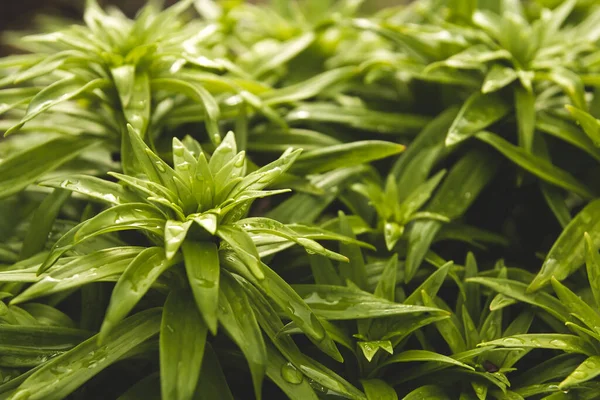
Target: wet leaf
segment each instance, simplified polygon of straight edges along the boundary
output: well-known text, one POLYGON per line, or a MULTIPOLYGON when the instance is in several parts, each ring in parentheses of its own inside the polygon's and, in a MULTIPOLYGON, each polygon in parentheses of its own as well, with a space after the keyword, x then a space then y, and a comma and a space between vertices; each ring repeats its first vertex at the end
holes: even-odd
POLYGON ((190 293, 177 288, 170 293, 164 306, 160 332, 160 355, 161 389, 163 398, 187 400, 194 398, 195 389, 199 379, 204 354, 207 332, 207 327, 203 322, 190 293))
POLYGON ((448 131, 445 141, 446 146, 450 146, 455 145, 484 129, 504 117, 510 110, 510 105, 504 101, 500 95, 495 93, 489 93, 485 94, 475 93, 465 102, 448 131))
POLYGON ((550 279, 554 276, 559 281, 564 279, 581 266, 585 260, 585 256, 584 233, 588 233, 590 239, 589 243, 596 246, 600 244, 600 231, 599 220, 596 216, 600 214, 600 201, 596 200, 591 202, 582 210, 578 213, 563 231, 550 250, 545 259, 540 271, 528 287, 528 292, 532 292, 536 291, 550 283, 550 279))
POLYGON ((73 159, 97 143, 97 139, 81 137, 60 136, 12 155, 10 157, 0 160, 0 198, 6 197, 19 192, 37 180, 46 173, 54 170, 60 166, 73 159))
POLYGON ((139 313, 121 322, 106 339, 103 345, 97 345, 97 337, 90 338, 72 350, 47 362, 24 381, 13 395, 13 398, 25 397, 33 400, 38 399, 56 400, 63 399, 80 386, 151 337, 158 333, 160 328, 160 309, 150 309, 139 313))
POLYGON ((437 308, 393 303, 375 296, 370 293, 348 287, 321 285, 293 285, 294 288, 317 315, 330 320, 343 320, 367 318, 374 318, 394 315, 418 313, 424 312, 435 313, 443 313, 443 311, 437 308))
POLYGON ((183 254, 187 276, 197 306, 203 319, 213 335, 215 336, 217 329, 220 271, 220 265, 217 246, 213 242, 187 241, 183 244, 183 254))
POLYGON ((119 278, 112 292, 111 299, 106 312, 98 338, 101 343, 109 333, 121 320, 127 316, 152 286, 158 277, 178 260, 170 260, 165 257, 165 253, 163 249, 159 247, 150 247, 140 252, 131 262, 126 268, 119 278))
POLYGON ((242 351, 249 365, 256 398, 261 398, 262 383, 267 367, 267 352, 263 338, 255 316, 247 297, 236 282, 226 274, 222 274, 220 282, 219 303, 219 310, 218 317, 219 321, 229 336, 237 345, 242 351))
POLYGON ((545 160, 537 156, 527 153, 523 150, 511 144, 498 136, 488 132, 483 132, 476 134, 477 138, 489 144, 519 166, 545 181, 552 184, 574 192, 585 198, 592 198, 593 194, 582 184, 567 172, 557 167, 545 160))

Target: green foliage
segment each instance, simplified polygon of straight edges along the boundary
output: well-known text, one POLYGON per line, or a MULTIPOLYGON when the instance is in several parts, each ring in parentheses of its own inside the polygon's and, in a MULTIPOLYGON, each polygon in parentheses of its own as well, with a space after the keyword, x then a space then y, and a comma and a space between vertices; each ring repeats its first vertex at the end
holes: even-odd
POLYGON ((319 399, 596 399, 600 390, 600 184, 600 7, 591 0, 422 0, 368 14, 369 0, 274 0, 265 5, 223 0, 181 0, 163 11, 158 1, 150 1, 132 18, 88 0, 81 26, 58 20, 40 26, 35 34, 5 34, 4 41, 17 51, 0 62, 0 204, 0 398, 5 399, 319 399))

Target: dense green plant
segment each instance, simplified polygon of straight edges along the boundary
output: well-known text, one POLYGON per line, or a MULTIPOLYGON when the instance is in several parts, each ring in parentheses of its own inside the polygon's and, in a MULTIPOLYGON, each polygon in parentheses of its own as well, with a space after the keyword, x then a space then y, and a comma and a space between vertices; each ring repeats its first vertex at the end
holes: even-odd
POLYGON ((600 188, 596 179, 600 171, 600 5, 584 0, 421 0, 367 14, 361 0, 272 0, 268 5, 222 0, 183 0, 164 10, 159 1, 151 1, 133 18, 88 0, 81 25, 48 18, 35 34, 6 33, 4 39, 16 52, 0 61, 0 198, 0 399, 239 399, 254 398, 329 399, 598 399, 600 391, 600 188))

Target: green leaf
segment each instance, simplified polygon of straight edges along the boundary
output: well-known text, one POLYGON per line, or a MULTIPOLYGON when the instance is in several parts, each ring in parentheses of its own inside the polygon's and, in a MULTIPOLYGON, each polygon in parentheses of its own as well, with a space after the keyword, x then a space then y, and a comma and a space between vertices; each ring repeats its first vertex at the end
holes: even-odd
POLYGON ((543 292, 529 293, 527 284, 502 278, 492 278, 477 277, 466 280, 469 282, 478 283, 488 287, 497 292, 522 302, 530 304, 541 308, 561 321, 567 321, 569 318, 569 313, 567 309, 562 303, 552 296, 543 292))
POLYGON ((84 137, 60 136, 38 145, 27 148, 27 149, 0 160, 0 198, 6 197, 17 193, 38 179, 46 173, 54 170, 69 161, 75 158, 92 146, 98 143, 96 139, 84 137))
POLYGON ((480 132, 475 136, 479 139, 489 144, 508 158, 513 162, 536 176, 547 182, 573 192, 585 198, 593 198, 593 194, 582 184, 567 172, 553 165, 549 162, 537 156, 528 153, 524 150, 515 146, 496 135, 489 132, 480 132))
POLYGON ((221 137, 218 122, 220 115, 219 105, 214 98, 201 84, 180 79, 166 78, 160 78, 151 80, 151 86, 153 90, 165 90, 171 92, 184 94, 199 104, 204 108, 206 119, 205 124, 211 141, 215 144, 221 143, 221 137))
MULTIPOLYGON (((349 263, 348 268, 342 268, 340 271, 340 276, 350 280, 360 288, 365 290, 367 286, 366 269, 362 253, 358 245, 351 243, 342 243, 340 245, 340 252, 349 259, 349 263)), ((338 213, 340 232, 344 235, 354 239, 355 237, 352 231, 347 218, 342 211, 338 213)))
POLYGON ((161 236, 163 232, 164 217, 153 207, 143 203, 130 203, 116 206, 115 206, 78 225, 69 231, 56 242, 47 258, 38 270, 38 275, 45 271, 49 268, 67 251, 76 245, 80 243, 100 235, 112 232, 135 229, 138 230, 146 230, 161 236))
POLYGON ((139 313, 121 322, 106 339, 103 345, 97 345, 97 337, 90 338, 70 351, 51 360, 38 369, 23 382, 12 396, 14 398, 57 400, 63 399, 80 386, 151 337, 158 333, 160 328, 160 309, 150 309, 139 313))
POLYGON ((280 308, 284 310, 287 315, 308 337, 317 347, 337 361, 342 362, 343 358, 332 339, 328 334, 319 318, 310 307, 290 285, 269 267, 263 264, 265 275, 265 279, 261 281, 259 285, 280 308))
POLYGON ((587 112, 579 108, 569 105, 565 105, 566 108, 581 126, 586 134, 593 142, 596 147, 600 147, 600 121, 587 112))
POLYGON ((566 204, 560 189, 545 183, 541 183, 540 188, 545 200, 547 203, 563 229, 569 224, 572 219, 570 211, 566 204))
MULTIPOLYGON (((450 349, 454 354, 466 351, 467 347, 460 329, 458 325, 459 323, 457 319, 452 316, 450 318, 437 321, 435 323, 436 328, 448 345, 450 349)), ((423 290, 421 294, 423 300, 423 304, 426 306, 432 307, 437 305, 431 297, 423 290)))
POLYGON ((321 148, 325 146, 340 144, 340 141, 326 134, 315 131, 303 129, 295 129, 291 128, 287 132, 281 131, 270 131, 253 135, 251 141, 247 144, 248 150, 264 152, 270 152, 281 153, 290 147, 297 148, 301 148, 307 151, 321 148))
POLYGON ((84 340, 90 337, 90 333, 82 330, 52 326, 15 326, 3 324, 0 327, 0 338, 2 345, 0 349, 0 353, 2 356, 2 362, 6 361, 7 356, 13 355, 17 358, 21 350, 24 356, 28 350, 38 350, 40 354, 38 363, 41 363, 57 352, 64 352, 74 347, 84 340))
POLYGON ((234 134, 230 130, 227 134, 223 140, 216 148, 211 157, 209 161, 209 168, 214 177, 228 162, 229 162, 236 156, 237 152, 237 147, 234 134))
POLYGON ((301 105, 290 112, 285 118, 290 122, 305 122, 303 121, 334 123, 362 130, 386 134, 406 134, 413 133, 424 127, 428 123, 428 118, 412 114, 389 113, 371 110, 366 108, 353 106, 346 106, 342 107, 323 103, 311 103, 301 105))
POLYGON ((390 354, 393 354, 394 352, 392 344, 389 340, 380 340, 376 341, 361 341, 357 342, 358 345, 368 362, 371 362, 373 358, 380 349, 385 351, 390 354))
POLYGON ((531 92, 519 87, 515 89, 515 105, 518 130, 519 146, 525 149, 526 152, 531 153, 533 147, 535 128, 536 117, 535 100, 535 95, 531 92))
POLYGON ((267 346, 268 353, 267 376, 292 400, 319 400, 307 379, 304 379, 303 373, 299 370, 290 362, 281 356, 272 346, 267 346))
POLYGON ((482 346, 500 346, 510 348, 540 348, 562 350, 567 352, 582 353, 580 354, 592 355, 594 351, 587 342, 577 336, 565 334, 543 334, 531 334, 515 335, 479 344, 482 346))
MULTIPOLYGON (((181 178, 189 184, 192 185, 195 179, 196 172, 198 163, 197 158, 199 154, 194 155, 194 154, 185 144, 175 137, 172 139, 173 161, 174 168, 181 178)), ((198 152, 203 152, 200 148, 198 152)))
MULTIPOLYGON (((170 190, 173 193, 178 193, 178 188, 175 182, 177 178, 174 170, 161 159, 153 153, 143 140, 140 131, 135 130, 132 125, 128 124, 127 127, 128 138, 131 145, 134 158, 133 159, 141 169, 135 172, 147 175, 145 178, 155 184, 159 184, 170 190)), ((169 198, 172 202, 174 200, 169 198)))
POLYGON ((550 279, 554 276, 559 281, 564 279, 576 270, 584 263, 586 255, 585 247, 584 234, 588 232, 590 239, 589 243, 596 246, 600 244, 600 219, 596 216, 600 215, 600 200, 596 200, 591 202, 575 216, 568 226, 563 231, 550 250, 539 272, 528 287, 528 292, 532 292, 536 291, 550 283, 550 279))
POLYGON ((587 153, 599 162, 600 160, 600 150, 596 147, 591 139, 575 125, 564 119, 541 112, 543 113, 538 113, 536 120, 536 128, 544 132, 554 136, 575 146, 587 153))
MULTIPOLYGON (((345 395, 350 399, 365 400, 364 395, 348 382, 333 371, 315 361, 311 358, 304 355, 299 349, 289 335, 281 335, 284 325, 270 303, 258 291, 256 287, 243 280, 239 280, 249 292, 258 320, 266 334, 270 337, 274 344, 282 354, 308 377, 323 386, 345 395)), ((300 299, 299 301, 309 312, 313 316, 312 312, 300 299)), ((320 323, 318 317, 314 317, 309 320, 320 323)), ((327 341, 326 337, 322 335, 325 339, 320 341, 327 341)), ((296 302, 292 305, 296 308, 296 302)), ((312 343, 319 343, 318 340, 312 343)), ((294 298, 290 294, 289 298, 294 298)))
POLYGON ((255 77, 259 77, 287 62, 309 47, 315 41, 315 34, 310 31, 299 36, 282 43, 275 54, 269 54, 257 63, 258 67, 254 70, 253 75, 255 77))
POLYGON ((584 245, 586 254, 585 258, 589 284, 597 307, 600 308, 600 255, 598 252, 597 248, 594 244, 590 235, 586 232, 584 235, 585 241, 585 245, 584 245))
POLYGON ((555 67, 547 74, 547 78, 561 87, 570 98, 574 105, 575 106, 581 109, 587 109, 587 104, 585 98, 585 88, 580 76, 576 73, 564 67, 555 67))
POLYGON ((20 88, 16 88, 4 89, 0 90, 0 101, 2 105, 0 107, 0 115, 1 115, 14 108, 26 103, 30 102, 34 95, 40 91, 40 87, 22 87, 20 88))
POLYGON ((193 221, 189 221, 183 222, 172 220, 168 220, 165 225, 165 254, 167 259, 172 259, 175 255, 179 249, 186 237, 188 231, 193 221))
POLYGON ((122 273, 133 259, 139 254, 142 248, 138 247, 118 247, 116 248, 110 248, 94 252, 83 256, 77 257, 62 265, 58 265, 46 276, 33 285, 28 288, 12 300, 14 304, 39 297, 81 286, 87 283, 104 279, 122 273))
POLYGON ((255 217, 253 218, 246 218, 237 222, 237 225, 245 231, 254 235, 258 233, 280 237, 302 246, 311 254, 318 254, 333 259, 344 262, 348 261, 347 257, 326 249, 321 245, 313 240, 312 237, 323 239, 339 239, 343 242, 352 243, 359 242, 351 238, 347 237, 318 228, 305 227, 298 225, 287 226, 268 218, 255 217))
POLYGON ((113 328, 117 324, 131 311, 147 292, 151 287, 159 276, 177 261, 165 258, 164 248, 156 247, 149 247, 139 253, 131 262, 119 278, 112 292, 111 298, 98 338, 101 343, 113 328))
POLYGON ((559 390, 565 390, 571 387, 590 380, 595 378, 596 376, 600 375, 600 356, 596 355, 588 358, 584 361, 566 378, 559 384, 559 390))
MULTIPOLYGON (((428 211, 443 215, 451 219, 455 219, 461 216, 489 182, 496 172, 498 165, 497 159, 482 151, 471 151, 464 156, 455 164, 427 207, 428 211)), ((442 226, 441 222, 434 220, 414 221, 409 234, 409 244, 406 262, 405 282, 409 282, 417 271, 434 238, 442 226)))
POLYGON ((434 272, 420 285, 404 300, 403 304, 421 305, 423 304, 422 297, 422 293, 425 292, 429 297, 434 298, 443 284, 453 264, 451 261, 445 264, 434 272))
POLYGON ((398 400, 398 396, 395 390, 389 385, 385 381, 378 379, 362 379, 361 382, 365 391, 368 400, 398 400))
POLYGON ((389 301, 394 302, 395 296, 395 292, 397 281, 398 258, 396 254, 393 254, 389 260, 388 260, 380 277, 376 288, 374 292, 374 295, 389 301))
POLYGON ((263 378, 267 367, 267 352, 264 341, 253 310, 245 293, 232 277, 227 274, 221 274, 219 298, 219 311, 218 315, 219 321, 223 326, 228 335, 237 345, 242 351, 249 365, 256 398, 261 399, 261 390, 263 378))
POLYGON ((232 190, 229 194, 229 197, 235 197, 242 194, 243 191, 250 191, 261 190, 271 184, 290 168, 302 151, 301 149, 296 149, 296 150, 284 152, 280 158, 246 175, 232 190))
POLYGON ((406 146, 390 142, 384 141, 369 140, 329 146, 318 149, 308 151, 299 156, 290 169, 291 173, 304 174, 326 172, 334 169, 347 167, 362 163, 366 163, 391 156, 402 152, 406 146))
POLYGON ((459 366, 459 367, 474 371, 474 368, 455 359, 434 352, 423 350, 405 350, 407 351, 400 352, 385 360, 380 366, 381 367, 396 363, 405 362, 431 362, 447 364, 450 366, 459 366))
POLYGON ((483 84, 481 89, 482 93, 489 93, 497 91, 505 87, 510 84, 517 79, 518 76, 516 71, 512 68, 494 64, 490 69, 485 77, 483 84))
POLYGON ((175 289, 169 294, 164 307, 160 331, 160 355, 161 389, 163 398, 182 400, 190 400, 194 398, 194 393, 199 379, 201 366, 202 366, 207 333, 207 328, 198 312, 192 296, 186 291, 181 289, 175 289))
POLYGON ((570 313, 598 334, 600 334, 600 315, 595 309, 590 306, 578 296, 554 278, 552 278, 551 283, 556 294, 563 304, 565 304, 570 313))
MULTIPOLYGON (((135 65, 123 65, 112 69, 111 70, 111 74, 121 102, 121 106, 123 107, 126 120, 140 131, 145 133, 145 129, 141 126, 137 126, 141 120, 132 122, 135 118, 131 118, 131 101, 134 94, 134 86, 136 82, 136 69, 135 65)), ((148 76, 140 73, 137 78, 138 80, 138 85, 135 90, 143 89, 140 93, 146 93, 149 91, 141 86, 140 81, 145 79, 147 84, 148 76)), ((144 105, 146 105, 148 101, 144 101, 144 105)))
POLYGON ((54 83, 43 89, 30 101, 26 115, 21 120, 18 124, 6 131, 5 135, 8 135, 20 129, 26 123, 47 110, 61 103, 76 97, 84 93, 91 92, 96 89, 105 87, 109 85, 108 79, 99 78, 86 83, 77 77, 68 77, 54 83))
POLYGON ((416 188, 427 180, 434 165, 447 149, 444 145, 444 138, 453 121, 456 117, 458 110, 455 108, 449 108, 425 126, 415 139, 394 165, 389 173, 397 177, 397 186, 403 190, 399 193, 399 200, 403 201, 409 194, 414 193, 416 188))
POLYGON ((230 390, 221 367, 218 359, 210 343, 206 343, 200 376, 196 390, 196 398, 201 398, 202 395, 210 398, 226 400, 235 400, 230 390))
POLYGON ((186 271, 191 289, 198 309, 203 319, 213 335, 215 335, 217 330, 217 325, 219 294, 220 266, 217 247, 213 242, 187 241, 183 243, 183 253, 186 271))
POLYGON ((499 94, 493 93, 482 94, 476 93, 467 99, 451 126, 446 136, 445 145, 450 146, 455 145, 468 138, 491 125, 507 115, 511 108, 509 104, 505 102, 499 94))
POLYGON ((101 201, 116 205, 121 204, 135 202, 139 202, 141 199, 133 193, 125 189, 122 185, 95 177, 81 174, 77 174, 68 177, 67 179, 59 178, 55 178, 42 181, 39 185, 56 188, 63 188, 73 192, 79 193, 101 201))
POLYGON ((266 92, 262 97, 267 105, 275 105, 283 103, 295 102, 305 100, 321 94, 328 88, 336 83, 346 81, 352 78, 358 73, 358 69, 352 66, 339 68, 326 71, 304 81, 271 91, 266 92))
POLYGON ((252 239, 245 230, 235 225, 223 225, 219 226, 216 234, 225 242, 230 246, 232 250, 236 253, 256 278, 260 280, 264 279, 264 274, 257 249, 252 239))
POLYGON ((402 400, 421 400, 425 399, 430 400, 450 400, 451 398, 447 395, 447 391, 439 386, 433 385, 426 385, 418 388, 412 391, 406 396, 402 400))
POLYGON ((343 320, 369 318, 375 318, 394 315, 418 313, 424 312, 435 313, 444 313, 444 311, 436 308, 401 304, 395 303, 385 300, 363 291, 349 287, 322 285, 294 285, 293 287, 317 315, 330 320, 343 320))
POLYGON ((22 259, 28 258, 44 250, 47 241, 53 225, 63 205, 67 200, 71 194, 69 191, 61 189, 55 189, 52 193, 48 195, 40 205, 32 217, 31 221, 31 225, 23 241, 20 257, 22 259))
POLYGON ((331 262, 328 258, 323 256, 317 255, 310 255, 309 260, 313 277, 316 284, 335 285, 342 286, 342 281, 331 262))

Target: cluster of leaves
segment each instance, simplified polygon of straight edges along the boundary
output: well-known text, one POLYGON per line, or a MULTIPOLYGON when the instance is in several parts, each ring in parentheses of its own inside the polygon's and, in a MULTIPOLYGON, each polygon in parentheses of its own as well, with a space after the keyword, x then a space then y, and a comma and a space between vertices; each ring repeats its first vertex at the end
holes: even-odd
POLYGON ((0 170, 0 399, 234 399, 259 398, 388 400, 443 399, 596 399, 600 390, 600 185, 600 6, 585 0, 422 0, 366 15, 361 0, 273 0, 266 6, 237 1, 183 0, 166 9, 152 0, 133 18, 88 0, 82 24, 49 19, 35 35, 7 34, 4 39, 17 53, 0 60, 0 170))

